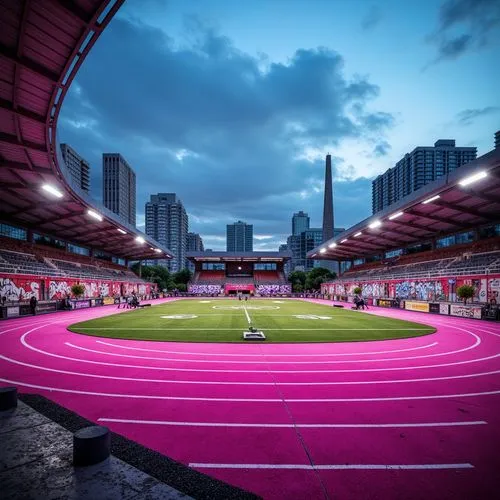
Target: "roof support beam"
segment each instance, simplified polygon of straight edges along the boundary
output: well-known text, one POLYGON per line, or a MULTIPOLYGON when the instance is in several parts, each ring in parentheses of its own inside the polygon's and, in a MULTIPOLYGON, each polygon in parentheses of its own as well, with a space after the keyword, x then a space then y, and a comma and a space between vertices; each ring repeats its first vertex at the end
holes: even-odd
POLYGON ((497 197, 493 195, 489 195, 483 192, 479 192, 471 189, 465 188, 461 188, 465 193, 471 196, 473 196, 488 202, 493 203, 500 204, 500 199, 497 197))
POLYGON ((42 115, 38 114, 20 106, 19 105, 15 107, 14 104, 7 100, 0 98, 0 109, 6 110, 14 114, 16 114, 34 121, 43 125, 45 125, 46 121, 46 117, 42 115))
POLYGON ((45 168, 38 166, 34 166, 32 170, 29 165, 19 162, 15 162, 9 161, 5 159, 0 159, 0 168, 8 168, 14 171, 16 170, 27 171, 33 172, 41 174, 52 174, 51 168, 45 168))
POLYGON ((48 69, 42 65, 24 56, 18 57, 15 50, 11 48, 0 43, 0 56, 32 72, 33 72, 55 84, 58 82, 59 77, 60 76, 48 69))
POLYGON ((449 203, 436 202, 437 205, 454 210, 461 213, 465 213, 476 217, 485 219, 487 220, 496 221, 500 220, 500 217, 496 217, 490 214, 480 212, 472 208, 464 207, 457 205, 449 203))
POLYGON ((41 225, 45 225, 55 223, 61 220, 70 219, 79 216, 84 215, 85 211, 81 210, 75 212, 71 212, 68 214, 54 216, 53 218, 43 220, 40 224, 41 225))
POLYGON ((462 228, 467 228, 468 226, 462 223, 461 223, 433 215, 426 214, 416 211, 413 209, 407 209, 406 212, 410 214, 421 218, 425 218, 431 220, 449 225, 451 225, 462 228))
MULTIPOLYGON (((17 137, 6 133, 0 132, 0 142, 10 145, 13 145, 32 150, 40 152, 47 153, 47 150, 45 146, 40 144, 34 143, 30 141, 24 141, 20 142, 17 137)), ((27 170, 31 170, 29 167, 27 170)))

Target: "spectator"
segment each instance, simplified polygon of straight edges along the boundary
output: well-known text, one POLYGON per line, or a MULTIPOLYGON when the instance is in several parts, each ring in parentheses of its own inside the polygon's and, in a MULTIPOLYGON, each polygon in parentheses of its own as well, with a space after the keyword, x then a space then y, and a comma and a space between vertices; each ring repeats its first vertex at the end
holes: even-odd
POLYGON ((30 300, 29 305, 30 303, 30 307, 31 313, 32 315, 36 315, 37 300, 35 296, 33 295, 30 300))

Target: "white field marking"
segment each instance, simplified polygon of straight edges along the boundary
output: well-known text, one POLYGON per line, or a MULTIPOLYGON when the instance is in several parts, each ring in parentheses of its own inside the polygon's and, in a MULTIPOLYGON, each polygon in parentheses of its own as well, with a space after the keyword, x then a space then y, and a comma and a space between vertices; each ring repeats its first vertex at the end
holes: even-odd
MULTIPOLYGON (((480 339, 475 333, 468 332, 476 338, 476 343, 469 347, 454 351, 424 355, 393 358, 365 359, 353 360, 336 360, 314 361, 272 361, 273 364, 328 364, 351 363, 366 363, 409 360, 420 359, 460 353, 475 347, 481 343, 480 339)), ((105 355, 138 359, 159 360, 173 362, 204 363, 212 363, 215 361, 209 360, 202 360, 179 358, 178 359, 157 357, 131 355, 94 350, 76 345, 65 341, 65 345, 74 348, 105 355)), ((269 361, 237 361, 228 360, 222 362, 229 364, 269 364, 269 361)))
POLYGON ((198 317, 197 315, 191 314, 177 314, 175 315, 169 315, 161 316, 161 318, 166 319, 193 319, 198 317))
MULTIPOLYGON (((248 306, 248 309, 255 310, 277 310, 281 308, 278 306, 248 306)), ((246 306, 242 305, 244 306, 212 306, 213 309, 224 310, 240 310, 246 307, 246 306)))
POLYGON ((229 464, 207 463, 189 463, 189 467, 196 468, 221 469, 276 469, 299 470, 433 470, 456 469, 470 469, 475 467, 469 463, 443 464, 416 464, 412 465, 408 464, 393 465, 371 464, 341 464, 329 465, 289 464, 229 464))
POLYGON ((314 403, 337 402, 370 402, 393 401, 442 399, 496 395, 500 394, 500 390, 483 392, 454 394, 419 396, 409 396, 374 398, 354 398, 350 399, 346 398, 330 399, 285 399, 281 398, 277 399, 229 398, 183 397, 166 396, 158 395, 134 394, 104 393, 96 392, 37 385, 15 380, 0 378, 0 382, 6 383, 43 390, 75 394, 135 399, 169 400, 184 401, 234 402, 242 402, 281 403, 285 402, 296 403, 314 403))
POLYGON ((281 304, 285 303, 285 301, 275 300, 274 299, 273 303, 277 303, 281 304))
POLYGON ((211 301, 209 300, 203 300, 199 301, 199 303, 211 303, 211 301))
POLYGON ((308 315, 293 315, 292 317, 296 318, 297 319, 315 320, 319 319, 320 320, 328 320, 333 318, 329 316, 308 315))
POLYGON ((98 421, 103 422, 148 425, 186 426, 203 427, 221 427, 254 428, 293 428, 297 427, 306 428, 409 428, 432 427, 445 427, 464 426, 487 425, 486 421, 441 422, 421 423, 400 423, 378 424, 303 424, 299 423, 295 424, 246 423, 208 422, 190 422, 168 421, 143 420, 108 418, 98 418, 98 421))
POLYGON ((250 326, 251 324, 251 319, 249 315, 246 307, 244 305, 243 307, 247 321, 250 326))
MULTIPOLYGON (((265 386, 319 386, 342 385, 361 385, 384 384, 407 383, 451 380, 496 375, 500 374, 500 370, 487 372, 450 376, 395 380, 379 380, 358 381, 302 382, 280 382, 224 381, 186 380, 150 379, 127 377, 120 377, 108 375, 101 375, 63 370, 27 363, 13 359, 0 354, 0 358, 11 363, 30 368, 62 374, 94 378, 136 382, 205 385, 265 386)), ((128 365, 117 365, 109 363, 103 363, 101 364, 116 366, 130 366, 128 365)), ((95 364, 100 364, 97 362, 91 362, 95 364)))
MULTIPOLYGON (((188 368, 180 368, 160 367, 140 365, 133 365, 118 363, 113 363, 75 358, 51 353, 29 345, 25 339, 30 332, 26 332, 20 339, 21 343, 27 348, 39 353, 56 358, 85 363, 104 366, 113 366, 123 368, 146 369, 163 371, 213 373, 262 373, 261 371, 255 370, 204 369, 188 368)), ((266 370, 266 373, 286 374, 293 373, 313 373, 317 374, 330 373, 350 373, 377 372, 437 368, 467 364, 499 358, 500 354, 496 354, 487 357, 470 360, 434 365, 412 366, 402 367, 343 370, 266 370)))
POLYGON ((292 354, 268 354, 264 353, 254 354, 218 353, 202 352, 190 352, 174 351, 140 348, 114 344, 106 341, 96 340, 97 343, 123 349, 138 351, 153 352, 170 354, 187 355, 210 356, 226 356, 231 357, 240 356, 249 357, 298 357, 320 357, 343 356, 364 355, 383 354, 387 354, 417 350, 433 347, 439 343, 435 342, 425 345, 411 348, 382 351, 352 353, 330 353, 292 354))

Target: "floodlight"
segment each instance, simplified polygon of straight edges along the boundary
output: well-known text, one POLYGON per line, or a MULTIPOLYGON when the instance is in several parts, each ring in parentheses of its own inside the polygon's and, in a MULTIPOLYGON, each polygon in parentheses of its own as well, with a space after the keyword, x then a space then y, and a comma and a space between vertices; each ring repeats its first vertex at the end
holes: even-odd
POLYGON ((143 244, 145 243, 145 239, 143 237, 139 236, 138 235, 135 239, 136 242, 143 244))
POLYGON ((436 195, 422 202, 422 204, 427 204, 440 198, 440 195, 436 195))
POLYGON ((341 242, 339 243, 343 243, 348 241, 347 237, 346 239, 341 240, 341 242))
POLYGON ((361 230, 359 233, 358 231, 355 235, 354 233, 354 237, 358 237, 363 234, 362 233, 361 230))
POLYGON ((466 186, 473 183, 478 181, 488 176, 486 171, 481 171, 477 173, 467 177, 458 182, 460 186, 466 186))
POLYGON ((390 216, 389 215, 389 220, 393 220, 403 215, 404 213, 405 212, 401 211, 399 212, 398 212, 390 216))
POLYGON ((382 224, 380 220, 376 220, 370 224, 369 227, 370 229, 374 229, 378 227, 382 224))
POLYGON ((127 232, 120 228, 116 229, 122 234, 127 234, 127 232))
POLYGON ((57 198, 61 198, 63 197, 63 193, 53 186, 49 184, 44 184, 43 186, 42 184, 42 189, 53 196, 54 196, 57 198))
POLYGON ((328 250, 325 248, 321 248, 319 252, 322 254, 326 252, 328 250))
POLYGON ((333 242, 327 246, 330 248, 334 248, 338 245, 334 242, 333 242))
POLYGON ((98 213, 90 209, 87 212, 88 215, 95 219, 99 221, 102 221, 103 219, 103 217, 98 213))

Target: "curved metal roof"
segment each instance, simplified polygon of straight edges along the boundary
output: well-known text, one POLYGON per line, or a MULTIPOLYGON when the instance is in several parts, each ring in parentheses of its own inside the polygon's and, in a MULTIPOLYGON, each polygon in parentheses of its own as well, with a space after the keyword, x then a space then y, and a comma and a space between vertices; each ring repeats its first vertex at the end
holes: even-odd
POLYGON ((314 249, 307 254, 308 258, 332 260, 347 260, 379 254, 392 249, 400 248, 441 237, 450 234, 468 230, 494 223, 500 223, 500 149, 496 149, 461 167, 449 174, 425 186, 384 210, 364 220, 314 249), (486 173, 474 181, 472 176, 482 172, 486 173), (473 181, 464 186, 460 183, 467 179, 473 181))
POLYGON ((0 0, 0 220, 16 223, 24 227, 130 259, 157 258, 172 258, 171 252, 123 221, 116 215, 91 198, 72 182, 62 158, 57 140, 57 122, 62 103, 69 87, 80 66, 101 33, 125 0, 0 0), (64 194, 60 199, 51 198, 40 187, 45 184, 53 185, 64 194), (102 216, 102 221, 91 218, 88 214, 89 208, 102 216), (144 239, 145 243, 136 242, 138 236, 144 239))

